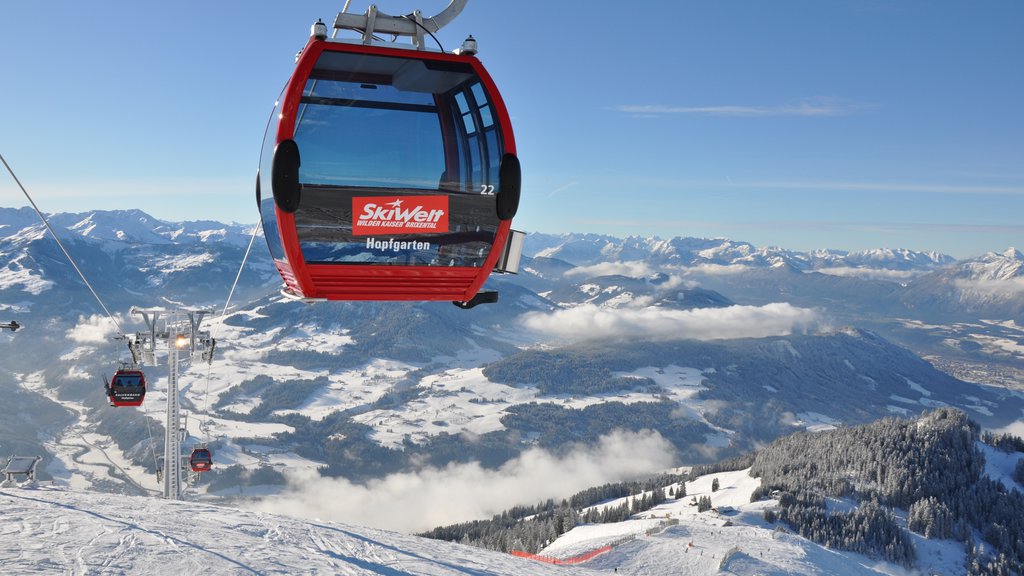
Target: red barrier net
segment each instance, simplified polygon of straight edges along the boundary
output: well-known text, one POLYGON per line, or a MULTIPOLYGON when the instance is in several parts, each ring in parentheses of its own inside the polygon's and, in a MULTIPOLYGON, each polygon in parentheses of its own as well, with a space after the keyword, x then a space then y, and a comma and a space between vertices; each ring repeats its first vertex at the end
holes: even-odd
POLYGON ((512 551, 511 554, 518 557, 525 558, 544 563, 560 565, 570 565, 583 563, 601 554, 608 552, 612 550, 612 546, 605 546, 572 558, 563 559, 537 555, 522 551, 512 551))

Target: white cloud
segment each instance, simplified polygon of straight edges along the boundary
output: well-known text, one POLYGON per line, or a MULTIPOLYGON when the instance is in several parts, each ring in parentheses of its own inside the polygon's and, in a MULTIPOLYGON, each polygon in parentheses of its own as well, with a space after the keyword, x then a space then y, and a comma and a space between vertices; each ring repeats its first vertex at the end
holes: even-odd
POLYGON ((613 275, 619 275, 634 278, 643 278, 653 274, 654 270, 650 265, 642 261, 631 261, 627 262, 604 262, 588 266, 581 266, 568 270, 563 274, 567 277, 579 276, 590 277, 595 277, 613 275))
POLYGON ((725 275, 741 274, 755 269, 750 266, 742 264, 732 264, 726 265, 709 263, 705 263, 694 266, 687 267, 682 271, 686 274, 725 275))
POLYGON ((658 293, 663 293, 681 288, 686 289, 692 289, 697 288, 700 284, 696 281, 691 279, 687 279, 677 275, 671 275, 663 282, 657 285, 658 293))
POLYGON ((610 482, 645 477, 674 465, 674 450, 671 444, 655 431, 635 432, 616 431, 604 437, 594 446, 580 446, 564 456, 557 457, 541 449, 530 449, 496 470, 486 469, 476 463, 454 464, 442 469, 430 468, 415 472, 394 474, 362 485, 343 479, 320 477, 315 471, 297 472, 290 475, 291 490, 288 494, 266 498, 251 506, 255 510, 308 518, 315 518, 407 532, 414 532, 452 523, 488 518, 515 505, 530 504, 550 498, 562 499, 586 488, 610 482))
POLYGON ((953 282, 956 288, 967 295, 982 298, 989 298, 1006 299, 1024 296, 1024 276, 1000 280, 992 279, 982 279, 976 280, 958 279, 953 282))
POLYGON ((832 267, 828 268, 820 268, 813 271, 831 276, 850 277, 855 277, 878 280, 898 281, 909 280, 926 272, 925 271, 905 270, 895 270, 868 268, 844 267, 832 267))
MULTIPOLYGON (((692 289, 700 286, 697 281, 680 276, 678 272, 679 267, 675 266, 658 270, 643 261, 629 261, 625 262, 604 262, 592 265, 575 267, 565 272, 564 276, 568 278, 577 277, 592 278, 615 275, 638 279, 649 278, 659 272, 665 272, 665 276, 656 285, 652 286, 658 294, 663 295, 668 292, 684 289, 692 289)), ((638 297, 636 301, 640 302, 649 299, 638 297)))
POLYGON ((103 344, 108 343, 118 334, 118 330, 110 318, 104 315, 95 314, 88 317, 79 316, 78 324, 65 333, 66 338, 80 344, 103 344))
POLYGON ((639 308, 604 308, 588 304, 549 313, 533 312, 524 315, 521 320, 526 327, 560 340, 624 339, 635 338, 662 339, 691 339, 706 340, 789 335, 795 332, 812 332, 821 329, 824 321, 820 310, 795 307, 787 303, 774 303, 761 306, 734 306, 723 308, 705 308, 682 310, 653 307, 639 308))

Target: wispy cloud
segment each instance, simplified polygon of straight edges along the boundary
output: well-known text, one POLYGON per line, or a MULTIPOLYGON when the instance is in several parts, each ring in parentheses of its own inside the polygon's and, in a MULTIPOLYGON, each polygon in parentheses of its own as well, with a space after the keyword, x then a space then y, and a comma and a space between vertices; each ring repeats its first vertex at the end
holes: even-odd
POLYGON ((894 182, 806 180, 779 180, 777 181, 753 181, 737 185, 755 189, 759 188, 776 189, 826 191, 831 190, 879 192, 912 192, 954 194, 984 194, 1007 195, 1024 195, 1024 186, 1006 186, 954 185, 934 183, 908 182, 894 182))
POLYGON ((825 321, 820 310, 795 307, 787 303, 774 303, 761 306, 734 306, 723 308, 704 308, 689 310, 681 310, 656 307, 628 308, 604 308, 589 304, 552 312, 532 312, 524 315, 521 320, 526 327, 558 340, 582 341, 613 338, 618 339, 644 338, 653 339, 696 339, 703 340, 770 337, 818 331, 824 327, 825 321))
POLYGON ((38 198, 63 199, 81 199, 94 202, 97 198, 140 199, 152 195, 165 195, 175 198, 186 197, 204 197, 214 194, 233 194, 240 190, 248 190, 252 187, 250 182, 237 178, 155 178, 148 180, 75 181, 71 182, 41 181, 26 184, 31 194, 38 198))
POLYGON ((817 99, 807 99, 797 103, 769 106, 730 105, 694 106, 647 105, 622 105, 615 107, 616 111, 641 116, 657 116, 686 114, 720 116, 751 117, 799 116, 806 117, 847 116, 875 109, 873 105, 854 103, 837 99, 821 98, 817 99))
MULTIPOLYGON (((157 176, 148 180, 77 181, 73 182, 46 180, 25 182, 26 187, 44 212, 83 212, 98 210, 140 209, 162 219, 177 220, 195 220, 198 212, 223 221, 254 222, 259 217, 250 201, 243 208, 238 201, 240 194, 251 195, 254 182, 248 178, 182 178, 157 176)), ((7 206, 25 206, 24 196, 13 186, 8 186, 0 177, 0 202, 7 206)))
POLYGON ((344 479, 320 477, 315 471, 297 472, 289 475, 290 490, 287 494, 263 499, 253 505, 252 509, 308 518, 317 518, 407 532, 421 531, 442 525, 490 517, 515 505, 534 503, 550 498, 560 499, 586 488, 610 482, 638 478, 675 465, 675 451, 669 442, 654 431, 632 432, 618 431, 605 436, 594 446, 579 446, 565 455, 557 456, 538 448, 531 449, 496 469, 485 469, 477 463, 452 464, 443 469, 429 468, 415 472, 395 474, 358 485, 344 479))
POLYGON ((570 189, 578 185, 580 183, 577 181, 572 181, 550 191, 547 195, 548 198, 554 197, 556 195, 560 193, 570 189))
MULTIPOLYGON (((755 193, 765 190, 811 191, 817 194, 824 192, 866 192, 897 193, 901 192, 964 195, 1006 195, 1017 196, 1024 195, 1024 174, 1017 178, 1018 184, 995 185, 970 183, 952 184, 944 182, 856 180, 783 178, 773 179, 737 179, 730 177, 714 180, 638 178, 633 177, 614 184, 635 189, 641 188, 657 190, 706 192, 711 190, 744 193, 755 193)), ((991 181, 979 176, 978 180, 991 181)))
POLYGON ((576 218, 571 221, 582 225, 599 226, 655 226, 674 227, 683 229, 700 228, 716 228, 741 227, 746 230, 759 229, 843 230, 866 233, 894 233, 917 232, 957 233, 1024 233, 1024 225, 1000 224, 974 224, 891 222, 850 222, 819 220, 759 220, 755 221, 741 220, 699 220, 677 219, 627 219, 576 218))

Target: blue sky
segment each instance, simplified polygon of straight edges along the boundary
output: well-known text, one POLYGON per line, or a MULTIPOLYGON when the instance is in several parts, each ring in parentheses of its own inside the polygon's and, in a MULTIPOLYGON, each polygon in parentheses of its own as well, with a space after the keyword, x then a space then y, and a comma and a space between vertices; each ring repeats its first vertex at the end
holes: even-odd
MULTIPOLYGON (((470 33, 479 39, 482 59, 501 88, 513 120, 524 173, 523 203, 515 227, 532 232, 597 232, 617 235, 725 237, 792 249, 902 247, 967 257, 1024 243, 1024 1, 961 2, 949 0, 845 0, 572 2, 471 0, 462 15, 438 36, 449 51, 470 33)), ((163 219, 256 222, 253 184, 264 125, 313 19, 332 20, 345 1, 87 2, 63 1, 11 2, 0 21, 2 69, 0 149, 45 212, 139 208, 163 219)), ((445 0, 380 0, 379 9, 397 15, 419 7, 429 16, 445 7, 445 0)), ((7 174, 0 174, 0 206, 28 204, 7 174)), ((355 1, 349 11, 362 12, 368 4, 355 1)))

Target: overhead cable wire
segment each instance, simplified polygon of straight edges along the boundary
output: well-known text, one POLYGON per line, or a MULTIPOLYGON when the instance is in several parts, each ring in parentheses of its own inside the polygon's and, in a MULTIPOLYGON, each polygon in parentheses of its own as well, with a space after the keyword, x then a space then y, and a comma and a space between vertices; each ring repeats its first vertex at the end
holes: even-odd
MULTIPOLYGON (((225 317, 235 290, 238 284, 248 258, 251 252, 255 239, 262 228, 262 219, 255 226, 246 251, 240 266, 230 290, 220 316, 221 320, 225 317)), ((209 391, 213 357, 211 356, 208 365, 204 397, 204 405, 203 412, 205 420, 202 426, 204 434, 204 439, 209 443, 209 391)), ((213 328, 214 332, 211 335, 211 341, 215 342, 217 331, 219 324, 213 328)))
POLYGON ((149 442, 148 442, 154 463, 154 467, 156 470, 160 470, 160 466, 155 447, 156 447, 151 425, 150 420, 148 407, 144 409, 143 418, 145 420, 149 438, 149 442))
POLYGON ((259 221, 255 227, 248 246, 227 298, 227 299, 221 313, 221 317, 224 317, 229 307, 232 297, 251 251, 255 239, 262 227, 262 221, 259 221))
MULTIPOLYGON (((262 217, 254 229, 247 249, 228 295, 220 316, 222 320, 226 314, 243 270, 253 246, 255 239, 262 227, 262 217)), ((201 425, 205 440, 209 442, 209 391, 212 368, 212 355, 208 363, 204 397, 204 405, 203 409, 204 421, 201 425)), ((278 105, 287 87, 287 83, 280 91, 274 107, 266 123, 264 133, 264 141, 269 131, 278 105)), ((210 339, 215 343, 218 327, 214 326, 210 339)), ((258 165, 262 167, 263 157, 263 150, 261 149, 258 165)), ((257 181, 257 191, 259 189, 257 181)))
POLYGON ((125 334, 116 319, 107 308, 84 274, 58 237, 45 216, 38 207, 11 167, 0 152, 0 159, 8 172, 26 197, 41 220, 64 254, 79 275, 103 310, 114 324, 119 334, 125 334))
POLYGON ((441 52, 446 52, 436 36, 419 21, 409 15, 402 15, 401 17, 406 19, 412 22, 417 26, 427 33, 435 42, 438 46, 441 52))
MULTIPOLYGON (((100 297, 56 234, 46 218, 2 154, 0 152, 0 160, 4 165, 6 169, 28 200, 44 225, 56 242, 70 263, 74 268, 108 317, 112 321, 120 336, 115 341, 122 338, 127 338, 116 319, 107 308, 100 297)), ((155 444, 147 408, 143 415, 146 425, 149 438, 149 444, 155 466, 159 468, 155 447, 155 444)), ((120 358, 120 353, 115 353, 116 357, 120 358)))

